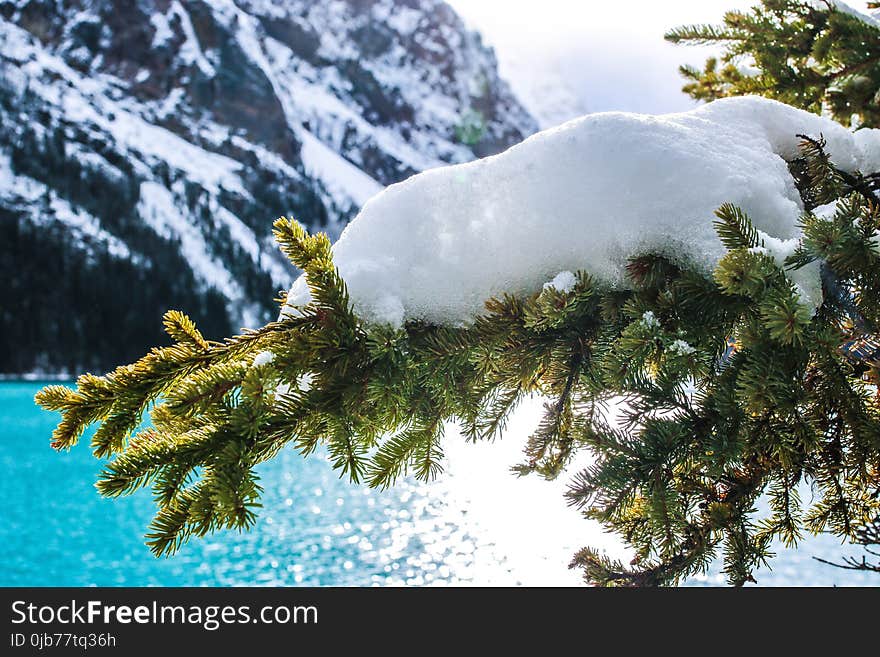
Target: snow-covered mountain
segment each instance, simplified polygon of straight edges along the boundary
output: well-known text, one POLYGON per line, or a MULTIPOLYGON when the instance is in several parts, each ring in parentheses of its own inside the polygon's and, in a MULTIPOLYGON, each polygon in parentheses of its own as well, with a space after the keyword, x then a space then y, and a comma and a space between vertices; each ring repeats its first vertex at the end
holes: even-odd
POLYGON ((364 201, 385 186, 428 168, 498 152, 535 131, 536 123, 499 77, 494 55, 442 0, 0 0, 0 280, 0 372, 100 369, 131 359, 158 340, 161 311, 173 306, 191 313, 210 336, 266 321, 277 312, 272 297, 295 276, 272 242, 271 223, 279 215, 293 215, 313 228, 337 234, 364 201))

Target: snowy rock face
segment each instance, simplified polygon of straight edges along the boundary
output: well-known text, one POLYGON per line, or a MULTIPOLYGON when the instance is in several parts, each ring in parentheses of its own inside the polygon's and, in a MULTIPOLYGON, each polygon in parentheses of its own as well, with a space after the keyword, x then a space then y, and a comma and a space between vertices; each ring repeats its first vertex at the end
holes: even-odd
POLYGON ((278 215, 293 215, 312 229, 336 235, 366 200, 386 186, 425 169, 499 152, 535 131, 535 123, 499 78, 493 52, 440 0, 123 0, 105 1, 0 0, 0 250, 1 274, 13 277, 16 300, 3 299, 0 326, 6 344, 23 339, 15 351, 0 345, 0 372, 108 366, 137 356, 157 340, 160 312, 174 306, 191 313, 214 337, 270 319, 276 290, 288 286, 295 274, 272 243, 271 224, 278 215), (132 327, 150 322, 149 331, 120 335, 116 346, 91 342, 105 321, 132 327), (48 334, 30 336, 15 326, 53 324, 48 334), (41 349, 53 355, 35 360, 41 349))
MULTIPOLYGON (((524 295, 540 291, 544 284, 563 289, 571 271, 584 270, 612 285, 625 286, 624 267, 629 257, 643 253, 659 253, 709 273, 725 251, 713 228, 714 210, 728 201, 744 209, 764 236, 766 251, 781 259, 794 248, 803 207, 787 163, 798 155, 798 133, 825 137, 832 160, 844 169, 874 171, 880 161, 880 130, 864 130, 853 133, 827 119, 770 100, 746 97, 720 100, 685 113, 654 116, 619 113, 589 115, 538 134, 502 154, 471 163, 428 171, 391 187, 369 201, 334 246, 335 261, 348 286, 357 311, 368 320, 398 326, 408 318, 448 325, 466 324, 482 311, 485 299, 505 293, 524 295)), ((805 301, 815 303, 822 299, 818 270, 806 268, 792 275, 805 301)), ((289 304, 301 304, 309 299, 304 279, 297 280, 288 297, 289 304)))

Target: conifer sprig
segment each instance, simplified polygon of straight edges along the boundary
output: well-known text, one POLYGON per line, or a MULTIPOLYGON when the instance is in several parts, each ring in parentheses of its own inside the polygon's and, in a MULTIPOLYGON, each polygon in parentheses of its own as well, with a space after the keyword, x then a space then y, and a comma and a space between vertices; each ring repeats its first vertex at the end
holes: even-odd
POLYGON ((844 125, 880 127, 880 27, 840 9, 832 0, 814 2, 803 0, 762 0, 748 11, 730 11, 725 14, 722 25, 694 25, 675 28, 666 33, 666 39, 675 44, 716 45, 723 47, 722 57, 709 57, 703 70, 690 66, 679 67, 686 82, 682 90, 697 100, 709 101, 728 96, 757 94, 817 113, 827 112, 844 125))
POLYGON ((221 342, 207 341, 185 315, 171 311, 164 319, 172 343, 104 376, 82 375, 75 390, 51 385, 37 395, 38 404, 63 414, 52 445, 69 449, 91 424, 99 424, 91 442, 96 456, 109 459, 97 483, 100 493, 113 498, 150 486, 158 509, 146 539, 155 555, 172 555, 189 539, 223 529, 247 530, 256 522, 261 489, 255 468, 289 444, 306 456, 323 447, 342 477, 383 489, 408 474, 427 481, 441 471, 444 423, 457 420, 469 440, 493 439, 502 433, 510 413, 526 395, 541 394, 549 401, 516 472, 552 478, 562 474, 577 450, 590 450, 595 461, 571 481, 568 501, 621 536, 636 554, 629 567, 586 548, 573 559, 589 582, 604 585, 670 585, 703 570, 718 556, 731 584, 743 585, 769 560, 774 538, 793 546, 804 533, 825 531, 854 540, 880 511, 880 398, 877 393, 878 354, 861 346, 880 322, 880 264, 878 207, 829 162, 820 139, 803 140, 801 193, 837 205, 834 214, 805 212, 800 248, 784 266, 763 251, 760 236, 743 210, 725 204, 715 215, 719 237, 728 250, 711 277, 652 253, 629 261, 629 289, 611 289, 581 271, 571 291, 548 288, 525 299, 508 296, 488 300, 484 314, 469 327, 453 328, 411 321, 398 329, 362 321, 332 260, 329 240, 283 218, 275 222, 276 237, 291 261, 305 273, 311 300, 295 308, 283 304, 280 321, 221 342), (789 280, 790 269, 822 262, 826 281, 824 301, 814 315, 789 280), (812 484, 816 498, 808 502, 797 496, 800 483, 812 484), (771 511, 758 514, 756 501, 766 495, 771 511), (138 429, 147 412, 152 426, 138 429))

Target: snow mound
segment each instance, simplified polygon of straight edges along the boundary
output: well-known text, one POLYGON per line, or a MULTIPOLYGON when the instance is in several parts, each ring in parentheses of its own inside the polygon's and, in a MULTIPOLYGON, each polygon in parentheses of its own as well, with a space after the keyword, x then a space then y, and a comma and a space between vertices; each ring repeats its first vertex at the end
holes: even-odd
MULTIPOLYGON (((564 288, 565 272, 583 270, 614 286, 626 286, 624 267, 629 256, 647 252, 660 253, 709 273, 725 251, 713 228, 714 210, 727 201, 742 207, 773 246, 797 238, 802 204, 785 161, 798 155, 798 133, 825 137, 832 160, 846 170, 874 168, 880 159, 880 130, 862 130, 854 134, 832 121, 769 99, 746 97, 719 100, 688 112, 655 116, 614 112, 588 115, 533 136, 501 154, 474 162, 430 170, 390 187, 369 200, 333 247, 336 264, 348 285, 356 312, 368 321, 399 326, 411 318, 444 325, 466 325, 483 311, 485 299, 505 293, 525 295, 539 291, 549 280, 552 287, 564 288)), ((796 272, 796 282, 807 302, 820 302, 820 278, 815 268, 796 272)), ((290 306, 307 303, 310 294, 302 276, 287 295, 290 306)))

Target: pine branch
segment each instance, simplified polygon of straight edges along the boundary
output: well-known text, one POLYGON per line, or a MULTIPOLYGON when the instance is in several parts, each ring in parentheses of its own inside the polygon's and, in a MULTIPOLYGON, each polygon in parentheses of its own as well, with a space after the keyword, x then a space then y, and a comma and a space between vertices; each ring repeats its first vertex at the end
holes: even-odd
POLYGON ((428 480, 442 471, 442 437, 446 421, 461 421, 469 439, 492 438, 503 430, 511 411, 526 394, 538 393, 552 399, 529 443, 521 472, 557 477, 580 449, 592 452, 592 464, 574 477, 567 494, 568 502, 621 537, 637 557, 628 567, 586 548, 573 560, 590 582, 605 585, 670 586, 706 569, 720 553, 730 584, 751 582, 770 557, 768 545, 778 538, 793 544, 803 533, 827 531, 851 539, 880 512, 880 406, 873 377, 880 369, 880 343, 863 331, 880 319, 880 259, 875 242, 880 212, 865 196, 878 177, 838 173, 819 139, 804 139, 798 183, 805 201, 822 198, 837 205, 834 214, 804 214, 804 235, 794 259, 782 266, 762 248, 761 236, 741 209, 726 204, 716 211, 715 226, 728 251, 710 276, 650 253, 629 260, 627 285, 612 290, 578 271, 574 288, 492 299, 471 326, 445 327, 412 320, 400 328, 375 326, 356 315, 325 235, 311 236, 293 221, 276 221, 276 237, 294 264, 304 270, 311 298, 294 309, 284 305, 281 320, 220 342, 206 341, 186 316, 169 312, 164 323, 174 342, 104 376, 82 375, 75 390, 49 385, 37 395, 38 404, 62 414, 52 442, 58 448, 72 447, 90 425, 99 424, 92 442, 96 456, 110 456, 97 485, 103 496, 118 497, 149 486, 157 506, 146 541, 156 556, 173 555, 186 541, 223 529, 247 530, 256 524, 261 490, 254 468, 290 445, 306 456, 323 450, 342 477, 383 489, 409 474, 428 480), (790 267, 819 261, 835 275, 815 315, 802 304, 790 278, 790 267), (614 424, 600 409, 612 397, 624 400, 614 424), (802 504, 796 490, 805 481, 815 482, 816 499, 802 504), (763 518, 754 503, 767 492, 772 510, 763 518), (139 428, 148 412, 151 428, 139 428))
POLYGON ((706 101, 728 96, 759 94, 819 114, 829 114, 841 123, 855 127, 880 127, 880 108, 876 100, 880 84, 880 33, 876 25, 843 11, 833 2, 805 2, 801 0, 759 0, 748 12, 727 12, 721 25, 699 25, 674 28, 665 35, 671 43, 690 45, 716 44, 722 46, 721 61, 728 64, 720 69, 716 57, 709 58, 703 71, 693 67, 682 67, 681 72, 686 81, 683 91, 698 100, 706 101), (748 67, 736 67, 735 62, 746 62, 748 67))

